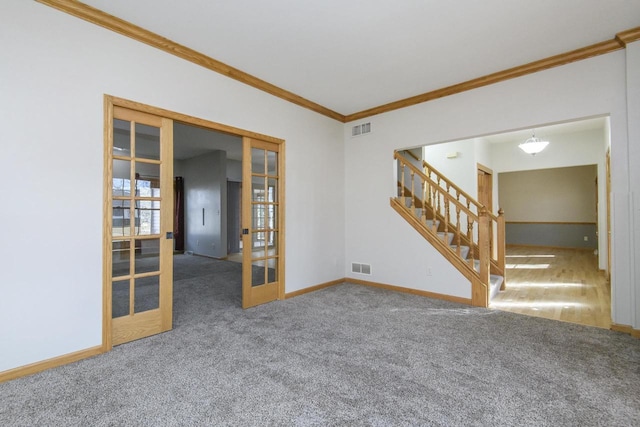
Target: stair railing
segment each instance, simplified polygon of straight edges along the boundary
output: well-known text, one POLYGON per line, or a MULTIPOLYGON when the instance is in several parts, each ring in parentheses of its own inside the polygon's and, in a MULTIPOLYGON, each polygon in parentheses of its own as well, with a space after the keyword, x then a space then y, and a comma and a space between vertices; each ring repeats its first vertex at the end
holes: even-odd
MULTIPOLYGON (((492 273, 504 276, 505 270, 505 227, 504 210, 498 209, 498 215, 492 214, 490 205, 487 209, 487 215, 489 218, 489 240, 492 269, 492 273)), ((470 210, 479 213, 482 206, 480 203, 450 180, 430 164, 423 160, 422 163, 424 172, 427 177, 437 182, 440 186, 445 188, 451 194, 452 190, 456 198, 463 201, 470 210)))
POLYGON ((396 151, 393 156, 398 162, 399 181, 398 202, 417 222, 439 240, 447 250, 440 250, 447 257, 447 252, 456 254, 457 259, 454 263, 459 269, 463 268, 473 284, 472 303, 484 306, 488 304, 489 277, 491 273, 504 276, 505 268, 505 223, 502 209, 496 216, 429 164, 423 161, 424 170, 420 170, 414 163, 396 151), (462 253, 463 247, 469 247, 466 256, 462 253))

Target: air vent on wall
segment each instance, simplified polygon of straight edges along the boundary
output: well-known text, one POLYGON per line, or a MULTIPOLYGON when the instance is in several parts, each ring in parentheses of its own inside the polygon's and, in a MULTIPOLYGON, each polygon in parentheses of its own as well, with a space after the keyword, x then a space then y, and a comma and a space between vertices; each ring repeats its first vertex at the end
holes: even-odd
POLYGON ((369 133, 371 132, 371 124, 372 123, 368 122, 367 123, 363 123, 352 127, 352 137, 354 137, 369 133))
POLYGON ((352 272, 362 274, 371 275, 371 266, 370 264, 356 263, 352 263, 352 272))

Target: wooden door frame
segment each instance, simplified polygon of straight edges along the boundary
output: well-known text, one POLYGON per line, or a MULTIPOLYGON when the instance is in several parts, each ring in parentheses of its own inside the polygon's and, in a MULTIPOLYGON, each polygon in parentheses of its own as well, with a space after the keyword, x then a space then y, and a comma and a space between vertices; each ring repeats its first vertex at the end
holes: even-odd
POLYGON ((237 239, 238 243, 242 242, 242 182, 234 181, 227 179, 227 201, 229 200, 229 192, 230 184, 239 184, 239 192, 238 203, 233 207, 234 213, 237 209, 239 216, 237 219, 238 225, 237 229, 229 229, 230 206, 228 202, 227 203, 227 256, 230 252, 230 236, 234 236, 234 239, 237 239))
POLYGON ((612 264, 611 223, 611 150, 609 147, 606 152, 605 160, 606 198, 606 221, 607 243, 607 268, 606 275, 609 283, 611 286, 611 268, 612 264))
MULTIPOLYGON (((493 212, 493 180, 494 174, 493 170, 477 162, 477 175, 481 172, 491 177, 490 184, 490 189, 489 196, 490 206, 486 206, 489 210, 489 211, 493 212)), ((478 191, 478 200, 481 202, 480 192, 478 191)), ((480 182, 477 182, 478 190, 480 190, 480 182)))
MULTIPOLYGON (((112 166, 108 161, 110 154, 108 141, 113 137, 113 130, 111 124, 113 120, 113 107, 121 107, 154 115, 186 124, 232 135, 258 139, 279 144, 282 155, 282 194, 282 209, 280 213, 282 230, 280 247, 281 253, 281 265, 278 295, 278 299, 284 299, 285 280, 284 269, 285 239, 284 200, 284 169, 284 158, 285 140, 195 117, 106 94, 103 101, 104 107, 103 160, 104 158, 103 187, 104 201, 107 199, 112 184, 109 180, 112 166)), ((102 289, 103 293, 102 351, 106 352, 112 349, 111 307, 112 299, 108 271, 111 267, 111 248, 106 244, 110 241, 107 233, 111 232, 108 228, 108 207, 105 202, 103 206, 103 285, 102 289)))

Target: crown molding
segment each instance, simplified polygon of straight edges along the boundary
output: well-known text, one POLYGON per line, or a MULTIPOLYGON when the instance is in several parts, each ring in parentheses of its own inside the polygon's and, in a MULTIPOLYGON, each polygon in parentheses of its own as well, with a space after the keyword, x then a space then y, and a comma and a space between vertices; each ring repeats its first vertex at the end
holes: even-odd
POLYGON ((393 102, 345 116, 346 122, 353 121, 407 107, 444 97, 519 77, 585 59, 623 49, 625 45, 614 39, 557 55, 505 70, 490 74, 457 84, 393 102))
POLYGON ((636 27, 616 34, 616 40, 617 40, 626 47, 630 43, 640 40, 640 27, 636 27))
POLYGON ((563 65, 601 55, 625 48, 629 43, 640 40, 640 26, 617 33, 613 39, 497 72, 460 83, 350 114, 344 115, 258 78, 242 71, 131 23, 75 0, 34 0, 36 1, 156 48, 285 100, 341 122, 349 122, 392 111, 508 80, 563 65))
POLYGON ((39 2, 84 20, 146 44, 243 83, 270 94, 341 122, 345 122, 343 115, 249 74, 180 44, 138 26, 80 2, 72 0, 35 0, 39 2))

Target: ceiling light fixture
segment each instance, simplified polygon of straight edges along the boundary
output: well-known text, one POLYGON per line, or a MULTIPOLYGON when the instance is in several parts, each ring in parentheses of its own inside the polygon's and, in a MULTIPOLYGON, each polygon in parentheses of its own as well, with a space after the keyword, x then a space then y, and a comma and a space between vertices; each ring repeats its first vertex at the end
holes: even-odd
POLYGON ((519 148, 523 150, 525 153, 530 154, 534 156, 538 153, 545 149, 545 148, 549 143, 549 141, 545 140, 535 137, 535 129, 532 133, 532 137, 528 139, 523 143, 519 144, 519 148))

